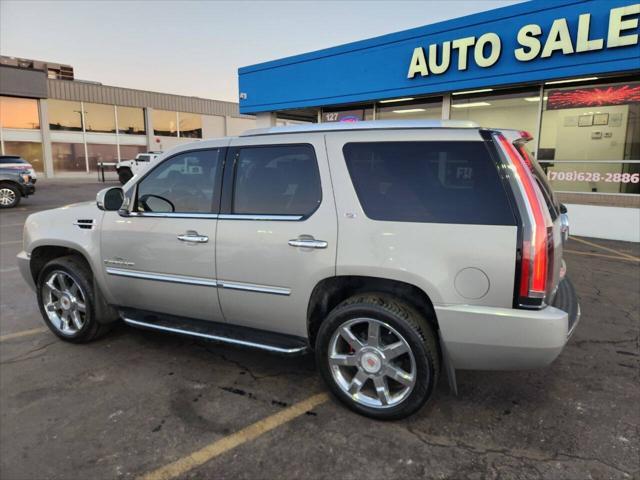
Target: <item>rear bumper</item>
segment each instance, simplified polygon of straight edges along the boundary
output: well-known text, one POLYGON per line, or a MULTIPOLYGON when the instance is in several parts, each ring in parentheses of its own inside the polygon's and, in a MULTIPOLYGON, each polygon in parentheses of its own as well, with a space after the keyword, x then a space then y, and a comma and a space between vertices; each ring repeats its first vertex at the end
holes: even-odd
POLYGON ((536 368, 547 366, 557 358, 578 323, 580 310, 573 287, 569 282, 567 287, 559 288, 553 304, 541 310, 527 310, 466 305, 435 308, 446 353, 453 367, 457 369, 502 370, 512 370, 536 368))
POLYGON ((579 322, 581 315, 581 311, 576 292, 572 283, 568 277, 564 277, 559 284, 554 298, 551 305, 568 313, 568 338, 570 338, 574 332, 579 322))

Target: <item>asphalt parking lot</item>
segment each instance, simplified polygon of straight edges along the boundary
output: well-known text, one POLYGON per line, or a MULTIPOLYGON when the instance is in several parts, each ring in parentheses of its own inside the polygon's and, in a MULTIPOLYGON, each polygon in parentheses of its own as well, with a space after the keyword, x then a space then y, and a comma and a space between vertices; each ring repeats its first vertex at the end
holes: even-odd
POLYGON ((34 294, 21 279, 14 258, 21 248, 22 224, 29 213, 94 197, 103 184, 74 181, 45 181, 38 183, 38 192, 13 210, 0 212, 0 479, 145 478, 367 478, 568 478, 640 478, 640 245, 583 238, 570 239, 565 257, 582 305, 582 322, 561 356, 549 369, 523 372, 458 372, 459 395, 451 395, 444 379, 430 404, 412 418, 397 422, 375 422, 352 413, 327 396, 311 357, 289 359, 204 342, 121 327, 95 343, 80 346, 64 343, 43 327, 34 294))

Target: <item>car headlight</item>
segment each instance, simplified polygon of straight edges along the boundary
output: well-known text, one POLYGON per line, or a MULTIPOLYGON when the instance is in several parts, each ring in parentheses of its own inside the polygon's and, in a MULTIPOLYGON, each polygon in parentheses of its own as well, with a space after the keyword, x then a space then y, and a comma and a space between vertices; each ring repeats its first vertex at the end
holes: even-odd
POLYGON ((22 180, 23 178, 24 183, 30 183, 31 179, 30 175, 28 174, 21 174, 22 180))

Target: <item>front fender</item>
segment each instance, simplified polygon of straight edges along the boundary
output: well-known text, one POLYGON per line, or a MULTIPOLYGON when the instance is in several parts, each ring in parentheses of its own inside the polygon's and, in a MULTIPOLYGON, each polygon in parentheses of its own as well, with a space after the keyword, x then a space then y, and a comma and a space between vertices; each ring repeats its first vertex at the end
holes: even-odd
POLYGON ((30 215, 25 222, 23 237, 23 251, 18 256, 20 270, 30 286, 35 286, 35 278, 33 278, 33 263, 38 256, 38 250, 49 248, 66 248, 74 251, 83 256, 89 265, 96 281, 101 288, 104 284, 103 270, 101 266, 100 243, 100 229, 104 212, 98 209, 94 201, 86 203, 71 205, 30 215), (24 265, 28 258, 30 269, 25 269, 24 265))

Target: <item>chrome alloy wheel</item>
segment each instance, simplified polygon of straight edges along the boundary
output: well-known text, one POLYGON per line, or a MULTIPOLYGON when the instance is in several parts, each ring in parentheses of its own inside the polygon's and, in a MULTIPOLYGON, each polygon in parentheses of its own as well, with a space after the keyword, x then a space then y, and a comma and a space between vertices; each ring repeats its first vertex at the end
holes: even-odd
POLYGON ((76 334, 84 326, 86 319, 86 311, 85 294, 75 280, 65 272, 58 270, 53 270, 46 278, 42 290, 42 299, 47 316, 54 327, 63 334, 71 336, 76 334))
POLYGON ((374 408, 388 408, 399 404, 409 396, 416 384, 417 370, 415 359, 408 343, 400 333, 388 324, 371 318, 356 318, 342 324, 333 334, 329 343, 328 356, 329 366, 334 380, 340 388, 357 403, 374 408))
POLYGON ((9 206, 15 203, 16 199, 16 195, 14 191, 8 188, 0 188, 0 205, 5 206, 9 206))

